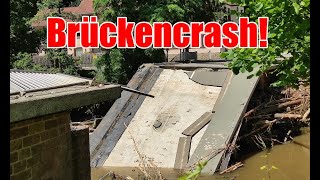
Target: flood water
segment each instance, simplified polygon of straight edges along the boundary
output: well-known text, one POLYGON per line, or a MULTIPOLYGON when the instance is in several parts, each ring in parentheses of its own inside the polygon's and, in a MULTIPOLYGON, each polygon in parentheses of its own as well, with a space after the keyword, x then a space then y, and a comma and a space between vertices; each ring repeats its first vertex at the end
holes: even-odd
MULTIPOLYGON (((216 175, 208 177, 200 177, 199 180, 214 179, 226 179, 249 180, 306 180, 310 179, 310 133, 305 134, 297 137, 295 137, 293 142, 282 145, 275 145, 271 151, 263 151, 253 155, 241 162, 245 165, 230 173, 228 173, 221 175, 216 175)), ((92 172, 91 174, 93 180, 98 180, 106 174, 110 170, 115 172, 123 176, 129 176, 133 178, 133 179, 137 179, 139 173, 140 173, 139 169, 133 169, 128 167, 126 168, 117 168, 115 169, 111 168, 107 169, 99 168, 92 168, 92 172)), ((180 173, 171 169, 160 169, 163 176, 167 179, 178 179, 180 173)))
POLYGON ((310 179, 310 134, 305 134, 295 138, 295 142, 283 145, 275 145, 271 151, 266 151, 260 152, 250 157, 243 161, 244 166, 232 172, 227 175, 227 179, 231 179, 234 177, 238 180, 264 180, 262 179, 269 180, 306 180, 310 179))

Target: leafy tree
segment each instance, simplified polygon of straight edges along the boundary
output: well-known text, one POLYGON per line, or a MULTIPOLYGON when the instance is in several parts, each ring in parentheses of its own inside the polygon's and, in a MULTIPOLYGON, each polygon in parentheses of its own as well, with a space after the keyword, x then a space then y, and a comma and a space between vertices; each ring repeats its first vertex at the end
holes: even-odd
MULTIPOLYGON (((38 11, 38 12, 28 23, 30 24, 41 21, 46 20, 47 17, 62 17, 74 20, 76 20, 78 17, 70 13, 63 12, 63 8, 71 2, 73 2, 74 1, 60 0, 42 0, 41 2, 37 3, 38 11)), ((55 72, 57 67, 59 72, 62 72, 68 74, 75 74, 77 73, 77 69, 76 67, 74 58, 72 56, 68 55, 65 49, 49 49, 43 48, 46 53, 46 58, 50 60, 54 65, 55 72)), ((41 43, 44 45, 47 43, 43 40, 41 43)))
POLYGON ((267 49, 246 49, 236 48, 222 54, 222 56, 233 61, 229 65, 235 73, 244 72, 246 71, 251 72, 255 66, 259 66, 260 68, 258 72, 252 75, 259 75, 269 70, 271 66, 277 64, 277 68, 271 72, 277 74, 278 80, 272 85, 277 86, 291 86, 296 87, 300 84, 308 84, 310 81, 310 0, 289 0, 285 1, 281 0, 258 0, 254 1, 246 0, 229 0, 229 2, 239 4, 247 7, 244 15, 249 16, 251 21, 255 21, 258 22, 258 17, 269 17, 269 30, 268 43, 269 45, 267 49), (283 53, 290 53, 291 57, 287 58, 283 56, 283 53), (278 60, 277 57, 281 57, 285 60, 278 60))
POLYGON ((82 0, 63 0, 64 7, 75 7, 79 6, 82 0))
POLYGON ((127 77, 123 66, 124 58, 119 49, 112 49, 107 56, 107 54, 106 54, 100 57, 94 61, 94 65, 97 67, 97 71, 95 72, 95 76, 98 81, 105 82, 103 81, 112 82, 121 82, 121 83, 127 79, 127 77))
POLYGON ((94 60, 94 65, 98 68, 94 74, 98 81, 104 81, 118 83, 126 84, 129 78, 134 74, 136 70, 141 64, 146 63, 162 62, 165 57, 163 51, 156 49, 152 49, 150 48, 145 50, 136 48, 137 49, 126 50, 128 49, 112 49, 102 56, 94 60))
POLYGON ((38 3, 37 4, 38 12, 29 22, 30 24, 36 22, 44 20, 46 20, 47 17, 62 17, 67 19, 76 20, 79 18, 74 15, 74 14, 66 12, 63 11, 63 9, 67 3, 63 0, 43 0, 38 3))
POLYGON ((43 66, 39 64, 35 64, 33 61, 32 56, 32 54, 24 52, 24 53, 19 52, 18 54, 13 57, 14 59, 14 63, 13 61, 12 67, 15 69, 29 70, 34 71, 49 71, 51 72, 55 70, 53 69, 48 69, 48 68, 43 66))
MULTIPOLYGON (((151 22, 167 21, 173 23, 180 21, 190 22, 195 21, 206 22, 216 20, 220 17, 216 12, 221 10, 221 4, 219 4, 217 0, 188 0, 183 1, 173 0, 166 0, 162 1, 154 0, 146 1, 138 0, 134 1, 128 0, 119 1, 111 0, 94 0, 94 5, 96 13, 100 19, 100 21, 109 21, 116 22, 116 17, 127 17, 128 21, 137 23, 143 21, 151 22)), ((103 66, 98 67, 97 74, 101 77, 101 73, 105 73, 106 79, 124 83, 132 76, 139 66, 143 63, 161 62, 164 61, 165 57, 163 49, 154 49, 150 48, 145 50, 136 48, 137 49, 126 49, 112 50, 103 57, 105 59, 100 59, 98 64, 104 63, 103 67, 105 70, 98 69, 103 66), (115 69, 123 69, 126 76, 115 74, 115 69), (113 52, 121 53, 122 57, 117 56, 117 61, 111 56, 113 52), (109 78, 114 75, 114 78, 109 78)))
POLYGON ((11 67, 26 68, 31 68, 24 65, 24 63, 28 63, 30 65, 31 61, 29 62, 28 60, 32 60, 31 53, 35 53, 40 48, 41 42, 45 40, 45 31, 35 29, 30 25, 34 22, 38 20, 45 20, 45 17, 54 15, 58 14, 58 9, 62 8, 64 4, 69 2, 65 0, 42 0, 40 4, 38 0, 30 0, 26 1, 22 0, 10 0, 10 63, 11 67), (57 9, 57 11, 47 12, 48 11, 43 11, 45 8, 50 9, 57 9), (19 60, 19 62, 15 63, 16 60, 19 60), (22 57, 24 59, 18 59, 22 57))
POLYGON ((30 0, 26 1, 22 0, 10 0, 10 65, 12 66, 14 62, 17 58, 15 57, 19 52, 24 53, 22 52, 32 53, 36 52, 36 51, 39 46, 41 39, 41 32, 35 30, 27 23, 37 12, 37 5, 36 7, 37 0, 30 0))
POLYGON ((62 72, 66 74, 77 74, 77 69, 75 60, 72 55, 68 55, 66 49, 62 49, 58 50, 54 49, 47 49, 46 52, 46 58, 50 60, 55 66, 54 65, 55 69, 57 67, 56 64, 58 64, 58 68, 59 72, 62 72))
POLYGON ((33 63, 32 59, 32 55, 29 53, 23 53, 19 52, 14 58, 16 58, 14 62, 13 63, 13 67, 19 69, 32 69, 33 63))
POLYGON ((222 5, 216 0, 184 0, 180 1, 176 0, 165 0, 161 1, 153 0, 147 1, 139 0, 135 1, 125 0, 120 2, 113 0, 94 0, 95 9, 97 14, 105 21, 111 21, 115 22, 116 18, 120 16, 124 16, 128 17, 128 21, 134 22, 147 21, 152 22, 159 21, 167 21, 173 23, 180 21, 186 21, 184 22, 195 21, 200 21, 208 22, 213 20, 217 20, 217 12, 221 10, 222 5))

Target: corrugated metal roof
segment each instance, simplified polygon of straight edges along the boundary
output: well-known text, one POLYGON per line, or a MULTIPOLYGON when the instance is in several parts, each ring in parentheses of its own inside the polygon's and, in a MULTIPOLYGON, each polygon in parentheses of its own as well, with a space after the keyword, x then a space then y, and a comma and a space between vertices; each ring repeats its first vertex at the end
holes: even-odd
POLYGON ((86 84, 90 81, 88 79, 80 78, 68 75, 58 73, 56 74, 52 73, 32 72, 15 70, 11 70, 10 73, 10 94, 13 94, 21 92, 26 92, 37 91, 62 87, 70 86, 80 84, 86 84))

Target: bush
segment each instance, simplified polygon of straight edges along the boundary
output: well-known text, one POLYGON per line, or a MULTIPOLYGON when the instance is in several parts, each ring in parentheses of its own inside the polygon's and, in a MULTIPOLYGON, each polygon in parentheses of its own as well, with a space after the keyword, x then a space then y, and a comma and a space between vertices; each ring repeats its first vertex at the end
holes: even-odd
POLYGON ((32 59, 32 55, 29 53, 23 53, 19 52, 16 56, 14 56, 15 61, 13 63, 13 67, 19 69, 32 69, 33 65, 32 59))
POLYGON ((72 75, 77 75, 77 69, 75 60, 73 57, 73 56, 67 54, 67 51, 64 49, 47 49, 46 52, 46 57, 54 64, 54 68, 59 70, 59 72, 72 75))
POLYGON ((119 49, 111 49, 108 54, 104 54, 103 56, 99 57, 95 60, 94 59, 94 64, 97 68, 96 72, 95 73, 95 77, 97 81, 105 82, 106 81, 108 82, 121 83, 125 82, 127 78, 126 74, 125 69, 123 66, 124 62, 124 59, 119 49))
POLYGON ((56 63, 56 67, 50 68, 46 67, 39 64, 35 64, 32 59, 32 54, 28 53, 20 53, 19 51, 18 55, 14 56, 13 55, 14 60, 13 64, 13 68, 25 70, 38 71, 45 71, 55 73, 59 72, 61 73, 73 75, 77 75, 77 70, 78 70, 75 64, 75 61, 73 57, 67 54, 65 50, 55 50, 51 49, 47 51, 46 56, 53 64, 56 63))
POLYGON ((102 56, 94 60, 94 65, 97 69, 94 74, 96 79, 97 80, 123 84, 127 84, 129 80, 134 74, 140 65, 144 63, 150 63, 163 62, 165 58, 164 53, 162 49, 141 49, 135 48, 137 49, 112 49, 102 56))
POLYGON ((278 77, 278 81, 272 84, 274 86, 289 86, 296 87, 301 84, 307 85, 310 81, 310 0, 289 0, 285 1, 281 0, 259 0, 255 1, 245 0, 229 0, 229 2, 239 4, 247 7, 244 16, 248 16, 250 20, 258 22, 258 17, 269 17, 269 31, 268 35, 269 47, 265 49, 246 49, 236 48, 222 54, 221 56, 233 61, 228 65, 235 73, 244 72, 246 71, 251 72, 253 68, 259 66, 259 71, 253 75, 259 75, 269 70, 272 65, 277 65, 276 69, 272 71, 278 77), (292 55, 291 57, 287 58, 283 56, 283 53, 287 53, 292 55), (280 61, 275 58, 281 57, 285 60, 280 61))

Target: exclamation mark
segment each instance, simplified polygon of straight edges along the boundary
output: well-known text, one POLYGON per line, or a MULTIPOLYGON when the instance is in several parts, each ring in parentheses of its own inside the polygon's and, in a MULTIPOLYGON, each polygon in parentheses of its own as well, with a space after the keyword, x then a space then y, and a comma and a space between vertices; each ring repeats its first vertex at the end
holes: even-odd
POLYGON ((259 24, 259 47, 262 48, 267 48, 268 46, 268 38, 267 40, 268 34, 268 17, 260 17, 258 18, 259 24))

